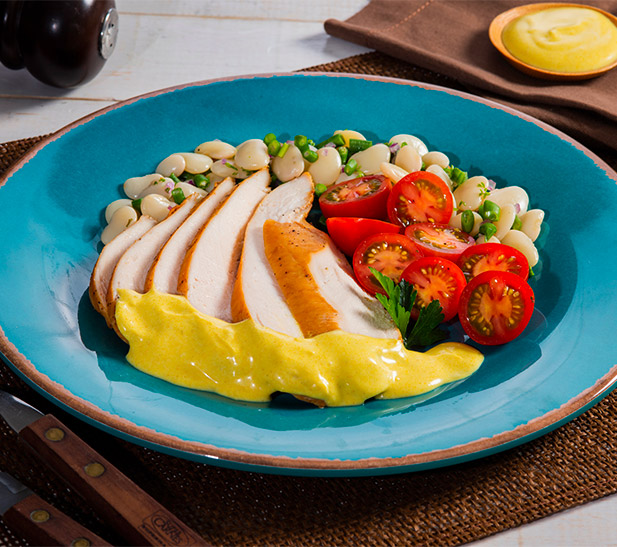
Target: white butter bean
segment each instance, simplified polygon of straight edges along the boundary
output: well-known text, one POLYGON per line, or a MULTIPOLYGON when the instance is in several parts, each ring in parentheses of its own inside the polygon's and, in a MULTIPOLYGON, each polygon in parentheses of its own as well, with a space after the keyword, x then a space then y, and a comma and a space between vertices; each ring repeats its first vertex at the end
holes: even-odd
POLYGON ((477 210, 481 204, 488 189, 488 179, 483 176, 475 176, 468 179, 454 191, 455 206, 460 210, 477 210))
POLYGON ((156 181, 164 177, 160 173, 156 173, 138 177, 133 177, 126 180, 123 187, 125 194, 131 199, 135 199, 148 187, 155 181, 156 181))
POLYGON ((524 233, 518 230, 511 230, 502 238, 502 243, 510 246, 520 251, 527 259, 531 268, 536 265, 539 259, 539 254, 532 240, 524 233))
POLYGON ((443 168, 436 164, 434 164, 427 167, 426 171, 436 175, 444 181, 448 186, 451 189, 453 185, 451 180, 448 175, 443 168))
POLYGON ((234 161, 227 159, 216 160, 212 165, 211 170, 214 174, 224 178, 226 177, 230 177, 238 179, 243 179, 248 177, 250 173, 243 169, 237 166, 234 161))
POLYGON ((495 235, 491 236, 491 238, 487 240, 484 234, 480 234, 477 238, 476 240, 476 244, 489 243, 501 243, 500 239, 495 236, 495 235))
POLYGON ((357 162, 362 172, 366 175, 371 175, 376 174, 380 171, 380 167, 382 163, 390 161, 390 151, 389 147, 382 143, 379 143, 359 152, 355 153, 351 158, 357 162))
POLYGON ((328 186, 334 183, 340 174, 342 165, 340 155, 336 149, 331 147, 323 147, 317 151, 318 155, 318 159, 310 165, 308 172, 312 177, 315 184, 323 184, 328 186))
POLYGON ((516 211, 514 205, 508 204, 500 208, 500 216, 499 220, 494 222, 497 229, 495 236, 501 240, 510 230, 515 220, 516 216, 516 211))
POLYGON ((195 149, 195 153, 206 155, 215 160, 222 159, 228 159, 233 158, 236 152, 236 148, 230 144, 219 140, 214 140, 205 142, 200 145, 195 149))
POLYGON ((351 175, 347 175, 344 171, 341 171, 340 175, 338 177, 335 181, 334 184, 338 184, 339 183, 344 182, 358 178, 358 174, 356 173, 352 173, 351 175))
POLYGON ((521 215, 520 214, 521 225, 520 230, 528 236, 533 242, 537 239, 540 233, 542 224, 545 214, 543 210, 537 209, 532 209, 521 215))
POLYGON ((449 159, 446 155, 441 152, 436 151, 432 151, 427 153, 422 156, 422 160, 426 166, 434 165, 438 165, 444 169, 449 166, 449 159))
POLYGON ((236 151, 234 164, 243 169, 252 171, 261 169, 266 167, 270 164, 270 159, 267 146, 261 139, 249 139, 238 146, 236 151))
POLYGON ((101 235, 101 240, 104 245, 106 245, 111 241, 131 224, 137 220, 138 216, 136 210, 131 206, 123 206, 116 210, 112 217, 110 222, 104 229, 101 235))
POLYGON ((364 136, 360 133, 356 131, 347 129, 345 130, 335 130, 334 135, 340 134, 345 141, 345 146, 349 146, 350 139, 362 140, 366 140, 364 136))
POLYGON ((398 182, 398 181, 409 173, 406 170, 398 166, 388 162, 383 162, 380 166, 380 172, 394 183, 398 182))
POLYGON ((516 186, 500 188, 491 191, 487 199, 497 204, 501 207, 508 204, 513 204, 518 211, 519 216, 527 211, 529 200, 528 194, 523 188, 516 186))
POLYGON ((209 170, 213 162, 213 160, 208 156, 203 154, 193 153, 179 153, 184 158, 185 162, 185 171, 192 174, 196 174, 203 173, 209 170))
POLYGON ((399 134, 392 137, 389 141, 390 144, 397 144, 402 147, 403 147, 404 142, 416 149, 416 150, 421 157, 428 152, 428 148, 422 140, 415 136, 408 134, 399 134))
POLYGON ((108 224, 111 220, 115 212, 120 208, 124 206, 131 206, 133 200, 123 198, 122 199, 118 199, 112 202, 106 207, 105 212, 105 219, 108 224))
MULTIPOLYGON (((473 227, 470 233, 471 237, 475 237, 479 232, 480 225, 482 224, 483 220, 479 213, 475 212, 472 212, 474 218, 474 222, 473 227)), ((449 225, 457 229, 462 230, 462 212, 454 215, 449 221, 449 225)))
POLYGON ((407 173, 418 171, 422 168, 422 158, 415 148, 410 145, 408 145, 401 148, 396 154, 394 164, 409 172, 407 173))
POLYGON ((186 163, 184 158, 181 154, 177 153, 169 156, 160 162, 156 169, 156 172, 161 174, 166 177, 169 177, 172 173, 178 176, 185 171, 186 163))
POLYGON ((158 221, 164 220, 168 215, 170 211, 176 204, 162 196, 157 194, 149 194, 142 199, 141 206, 142 215, 146 215, 151 217, 158 221))
POLYGON ((174 181, 171 178, 163 177, 162 178, 155 180, 136 197, 143 198, 148 195, 155 194, 168 198, 171 196, 171 192, 175 185, 174 181))
POLYGON ((201 196, 207 195, 206 191, 191 184, 187 182, 181 182, 177 183, 175 187, 182 190, 185 197, 187 197, 195 193, 201 196))
POLYGON ((287 182, 299 176, 304 172, 305 166, 305 161, 300 150, 294 145, 290 145, 287 151, 283 157, 279 157, 277 156, 273 158, 271 166, 273 172, 281 182, 287 182))

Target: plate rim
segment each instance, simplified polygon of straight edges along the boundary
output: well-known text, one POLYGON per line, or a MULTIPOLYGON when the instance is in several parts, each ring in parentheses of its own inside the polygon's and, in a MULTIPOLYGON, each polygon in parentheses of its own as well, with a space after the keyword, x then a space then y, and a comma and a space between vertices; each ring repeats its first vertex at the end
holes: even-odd
MULTIPOLYGON (((598 402, 617 386, 617 363, 591 386, 558 407, 506 431, 447 448, 395 457, 381 457, 375 456, 357 459, 340 459, 287 456, 257 453, 231 448, 223 448, 197 441, 186 441, 172 434, 158 432, 146 426, 136 424, 125 418, 111 413, 73 394, 59 383, 37 370, 35 365, 21 353, 5 334, 0 325, 0 353, 6 357, 8 364, 32 386, 44 396, 83 420, 118 436, 125 436, 137 444, 144 444, 160 451, 169 450, 180 457, 193 457, 208 463, 222 462, 263 468, 280 473, 287 471, 344 472, 408 472, 418 468, 445 466, 456 461, 476 459, 528 441, 566 423, 598 402)), ((43 138, 16 162, 11 165, 0 180, 0 188, 41 150, 70 131, 108 112, 134 103, 140 100, 188 88, 223 82, 274 77, 319 76, 349 78, 390 83, 444 92, 506 112, 526 120, 566 141, 582 152, 617 183, 617 173, 606 162, 585 146, 560 130, 528 114, 483 97, 445 87, 411 80, 362 74, 300 71, 237 75, 192 82, 169 87, 135 96, 95 111, 72 122, 43 138)))

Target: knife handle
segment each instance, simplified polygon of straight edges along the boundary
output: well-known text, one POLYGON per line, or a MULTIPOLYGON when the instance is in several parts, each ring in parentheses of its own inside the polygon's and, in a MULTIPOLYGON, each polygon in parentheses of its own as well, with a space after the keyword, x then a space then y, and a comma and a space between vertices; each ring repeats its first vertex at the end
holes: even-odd
POLYGON ((43 500, 35 494, 31 494, 8 509, 2 517, 9 527, 23 536, 30 545, 67 546, 78 546, 82 547, 97 546, 110 546, 110 544, 43 500))
POLYGON ((46 415, 21 430, 20 436, 35 452, 97 511, 101 519, 114 529, 132 545, 174 546, 207 545, 203 539, 129 479, 52 415, 46 415))

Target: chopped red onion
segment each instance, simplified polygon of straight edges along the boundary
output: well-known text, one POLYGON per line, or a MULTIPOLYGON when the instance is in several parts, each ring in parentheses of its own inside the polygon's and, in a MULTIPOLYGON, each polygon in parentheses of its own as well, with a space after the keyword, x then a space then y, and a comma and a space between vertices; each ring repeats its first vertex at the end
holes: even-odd
POLYGON ((514 204, 515 212, 517 215, 520 213, 521 209, 521 205, 518 203, 516 203, 514 204))
POLYGON ((391 153, 394 154, 400 150, 400 144, 398 143, 394 143, 389 146, 389 148, 391 153))
POLYGON ((488 190, 491 191, 495 189, 496 187, 496 183, 494 180, 490 179, 488 179, 488 190))

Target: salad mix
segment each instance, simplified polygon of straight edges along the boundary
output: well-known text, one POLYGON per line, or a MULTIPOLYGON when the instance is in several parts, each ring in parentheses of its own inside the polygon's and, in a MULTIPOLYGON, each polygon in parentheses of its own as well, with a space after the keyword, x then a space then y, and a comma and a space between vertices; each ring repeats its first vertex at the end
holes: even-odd
POLYGON ((207 196, 219 183, 230 176, 236 183, 268 167, 272 186, 278 186, 309 172, 315 188, 314 206, 308 218, 313 225, 328 233, 336 246, 349 259, 357 283, 368 293, 376 297, 392 317, 408 348, 431 345, 445 336, 438 325, 458 319, 469 338, 482 345, 502 344, 516 338, 528 324, 534 305, 534 295, 527 279, 540 258, 535 244, 545 215, 541 209, 529 209, 529 195, 519 186, 496 187, 495 183, 482 175, 470 176, 440 151, 430 151, 422 140, 411 134, 397 134, 385 142, 372 142, 355 130, 339 130, 318 142, 300 134, 287 140, 270 133, 262 139, 250 139, 236 146, 219 140, 206 141, 191 152, 175 153, 162 160, 153 174, 130 178, 123 184, 127 197, 113 202, 106 208, 107 223, 101 238, 105 245, 144 214, 160 221, 192 194, 207 196))

